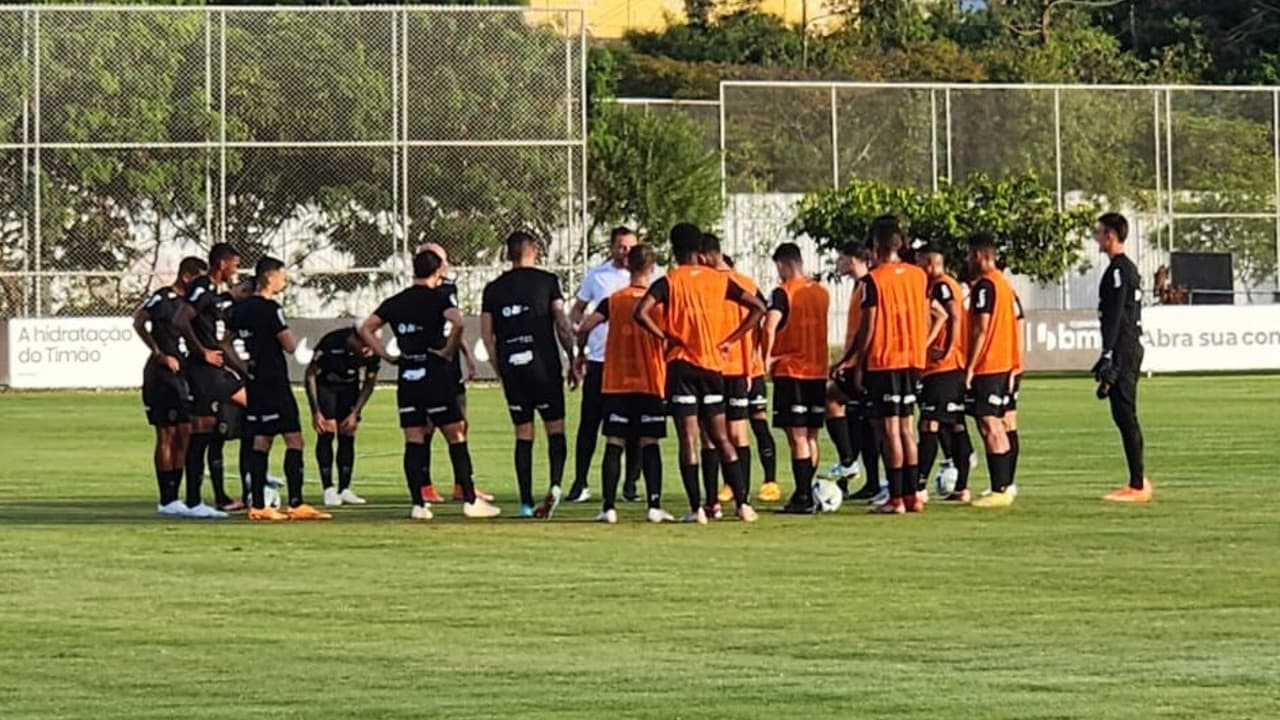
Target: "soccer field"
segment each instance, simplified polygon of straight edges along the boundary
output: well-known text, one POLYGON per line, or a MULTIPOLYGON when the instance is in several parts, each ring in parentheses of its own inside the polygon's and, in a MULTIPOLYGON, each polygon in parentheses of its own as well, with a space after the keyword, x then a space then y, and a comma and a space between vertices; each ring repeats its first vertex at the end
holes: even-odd
MULTIPOLYGON (((2 718, 498 718, 1167 718, 1272 718, 1280 715, 1280 511, 1270 497, 1280 425, 1280 377, 1157 378, 1144 383, 1142 411, 1157 501, 1149 506, 1105 506, 1098 497, 1123 481, 1123 459, 1106 409, 1083 379, 1029 379, 1023 391, 1021 496, 1007 512, 931 506, 923 516, 869 517, 854 506, 820 518, 764 516, 757 525, 651 526, 640 522, 642 505, 621 505, 623 523, 612 528, 588 523, 597 506, 570 506, 551 523, 502 519, 491 523, 462 521, 456 506, 442 508, 433 524, 408 522, 392 391, 378 390, 359 438, 356 486, 373 504, 339 511, 332 523, 250 525, 241 518, 215 523, 156 518, 149 434, 135 393, 7 393, 0 397, 0 710, 2 718)), ((514 514, 510 431, 497 390, 471 391, 477 481, 514 514)), ((667 507, 684 509, 673 460, 667 464, 667 507)), ((318 477, 308 448, 308 498, 319 501, 318 477)), ((447 488, 445 453, 436 451, 434 477, 447 488)), ((545 444, 538 444, 538 488, 545 484, 545 444)))

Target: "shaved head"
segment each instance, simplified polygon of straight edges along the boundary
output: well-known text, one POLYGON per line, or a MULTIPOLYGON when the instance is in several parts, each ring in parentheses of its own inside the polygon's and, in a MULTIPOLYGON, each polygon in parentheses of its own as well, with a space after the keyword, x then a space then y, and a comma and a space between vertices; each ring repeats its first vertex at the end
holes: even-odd
POLYGON ((427 251, 432 252, 441 258, 444 264, 448 265, 448 256, 444 247, 438 243, 432 242, 427 242, 419 246, 418 251, 420 252, 427 251))

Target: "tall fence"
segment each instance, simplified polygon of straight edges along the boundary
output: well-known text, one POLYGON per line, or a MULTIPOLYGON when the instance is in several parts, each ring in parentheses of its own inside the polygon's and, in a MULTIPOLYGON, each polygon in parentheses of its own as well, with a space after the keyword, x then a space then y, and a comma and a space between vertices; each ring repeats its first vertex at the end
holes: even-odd
POLYGON ((426 240, 443 243, 457 269, 463 298, 472 298, 498 267, 501 236, 519 225, 533 230, 547 242, 547 264, 570 277, 584 261, 586 228, 585 29, 580 12, 478 7, 106 7, 41 5, 0 9, 0 45, 10 51, 0 61, 0 317, 115 315, 131 310, 147 288, 170 281, 182 256, 204 253, 212 242, 229 240, 250 259, 267 252, 286 260, 292 279, 285 300, 294 313, 327 316, 361 314, 406 277, 407 252, 426 240))
MULTIPOLYGON (((790 214, 787 202, 759 202, 758 197, 785 197, 839 186, 856 177, 932 189, 938 182, 980 172, 996 176, 1033 170, 1054 188, 1060 209, 1089 201, 1127 212, 1135 224, 1134 252, 1148 282, 1173 250, 1232 252, 1236 286, 1244 301, 1271 301, 1277 286, 1277 250, 1280 245, 1280 89, 1267 87, 1098 86, 731 81, 720 84, 720 136, 728 219, 740 246, 782 234, 790 214)), ((1023 296, 1032 307, 1087 307, 1094 302, 1099 262, 1066 275, 1058 286, 1046 288, 1024 283, 1023 296)))

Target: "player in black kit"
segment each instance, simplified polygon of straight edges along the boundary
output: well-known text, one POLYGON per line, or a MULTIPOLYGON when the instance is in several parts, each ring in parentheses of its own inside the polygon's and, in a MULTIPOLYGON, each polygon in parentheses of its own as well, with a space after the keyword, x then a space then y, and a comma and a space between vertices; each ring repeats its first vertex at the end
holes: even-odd
POLYGON ((133 320, 134 331, 150 351, 143 373, 142 397, 148 422, 155 427, 156 438, 154 462, 159 494, 157 512, 162 515, 188 517, 225 517, 225 513, 208 514, 209 507, 201 505, 201 514, 195 515, 178 497, 185 461, 185 454, 191 431, 190 415, 192 398, 183 370, 183 356, 180 333, 174 324, 174 318, 184 302, 188 284, 207 271, 207 264, 198 257, 187 257, 181 261, 177 278, 173 285, 154 291, 136 311, 133 320))
POLYGON ((325 506, 362 505, 367 502, 351 490, 354 461, 355 438, 362 412, 374 390, 380 365, 379 359, 370 347, 362 340, 354 327, 345 327, 326 333, 317 344, 305 374, 305 387, 312 417, 312 424, 317 434, 316 458, 323 488, 323 502, 325 506), (336 461, 339 475, 337 487, 333 484, 334 450, 335 435, 337 443, 336 461))
POLYGON ((1128 222, 1121 214, 1109 213, 1099 217, 1095 230, 1095 238, 1101 251, 1110 258, 1110 263, 1102 277, 1099 289, 1099 312, 1102 334, 1102 354, 1092 370, 1098 383, 1097 396, 1109 400, 1112 417, 1120 433, 1128 467, 1129 481, 1127 486, 1104 497, 1108 502, 1143 503, 1152 501, 1155 488, 1144 473, 1144 441, 1137 414, 1137 388, 1144 352, 1141 343, 1141 311, 1142 301, 1141 278, 1135 265, 1125 254, 1125 244, 1128 234, 1128 222))
MULTIPOLYGON (((242 377, 245 370, 231 346, 231 338, 227 330, 230 309, 233 303, 229 288, 235 282, 240 260, 239 253, 227 243, 217 243, 210 248, 207 274, 196 278, 188 285, 185 305, 179 309, 174 321, 187 345, 187 362, 184 367, 193 398, 192 432, 185 456, 186 502, 190 509, 202 505, 201 490, 206 452, 223 406, 228 402, 243 406, 247 403, 242 377)), ((222 487, 215 487, 215 501, 222 508, 234 504, 222 487)))
POLYGON ((567 455, 565 432, 564 365, 561 350, 569 357, 568 382, 576 388, 577 379, 572 370, 575 341, 566 313, 558 276, 534 266, 538 256, 538 242, 531 234, 517 230, 506 239, 506 256, 513 266, 484 288, 482 303, 482 338, 503 387, 516 437, 515 464, 523 517, 551 518, 563 495, 561 486, 567 455), (535 411, 541 416, 547 434, 550 470, 550 488, 542 503, 535 509, 533 505, 532 456, 535 411))
POLYGON ((397 406, 405 440, 403 466, 412 506, 411 519, 428 520, 434 516, 421 494, 429 460, 426 442, 435 428, 439 428, 447 443, 455 481, 464 493, 463 514, 472 518, 491 518, 500 514, 499 508, 476 496, 473 481, 473 466, 467 443, 467 427, 458 400, 457 385, 459 381, 453 362, 463 333, 463 319, 451 292, 442 291, 443 260, 432 251, 420 251, 413 258, 414 281, 412 285, 383 302, 359 328, 360 337, 382 359, 397 366, 397 406), (390 355, 379 337, 379 331, 385 324, 395 336, 400 352, 399 357, 390 355))
POLYGON ((265 255, 256 263, 255 274, 257 289, 255 294, 235 305, 232 325, 249 356, 247 393, 246 436, 251 436, 253 445, 250 470, 252 499, 248 519, 261 521, 330 519, 331 515, 319 511, 305 503, 303 496, 303 441, 297 404, 289 380, 285 353, 293 354, 297 343, 275 298, 286 286, 286 275, 283 261, 265 255), (286 447, 284 469, 288 493, 288 508, 282 513, 265 505, 265 490, 270 449, 275 435, 283 435, 286 447))

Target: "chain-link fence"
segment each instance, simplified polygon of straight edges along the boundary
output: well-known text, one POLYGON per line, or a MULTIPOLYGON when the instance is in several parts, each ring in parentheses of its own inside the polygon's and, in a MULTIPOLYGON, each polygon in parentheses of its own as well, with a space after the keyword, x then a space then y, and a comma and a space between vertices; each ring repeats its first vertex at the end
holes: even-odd
POLYGON ((405 281, 408 253, 425 240, 442 243, 458 273, 464 305, 477 301, 480 286, 499 271, 501 237, 518 226, 534 230, 546 243, 546 264, 570 279, 585 261, 585 29, 580 12, 471 7, 418 8, 354 7, 246 8, 29 6, 0 9, 0 44, 9 50, 0 66, 0 317, 127 314, 150 287, 171 281, 180 260, 224 239, 239 247, 249 263, 265 252, 285 259, 292 274, 285 301, 294 314, 333 316, 366 313, 380 297, 405 281))
MULTIPOLYGON (((786 236, 794 202, 804 193, 839 187, 855 177, 933 189, 941 179, 960 179, 977 170, 997 176, 1034 170, 1054 189, 1061 208, 1092 202, 1127 213, 1133 225, 1134 253, 1148 285, 1173 250, 1232 252, 1238 302, 1271 302, 1277 289, 1277 250, 1280 240, 1280 89, 1268 88, 835 83, 726 81, 721 84, 719 139, 721 143, 726 206, 725 231, 731 248, 744 257, 767 258, 768 248, 786 236)), ((1035 308, 1090 307, 1094 302, 1101 261, 1095 260, 1051 288, 1020 281, 1024 302, 1035 308)), ((1097 258, 1096 249, 1086 248, 1085 257, 1097 258)))

